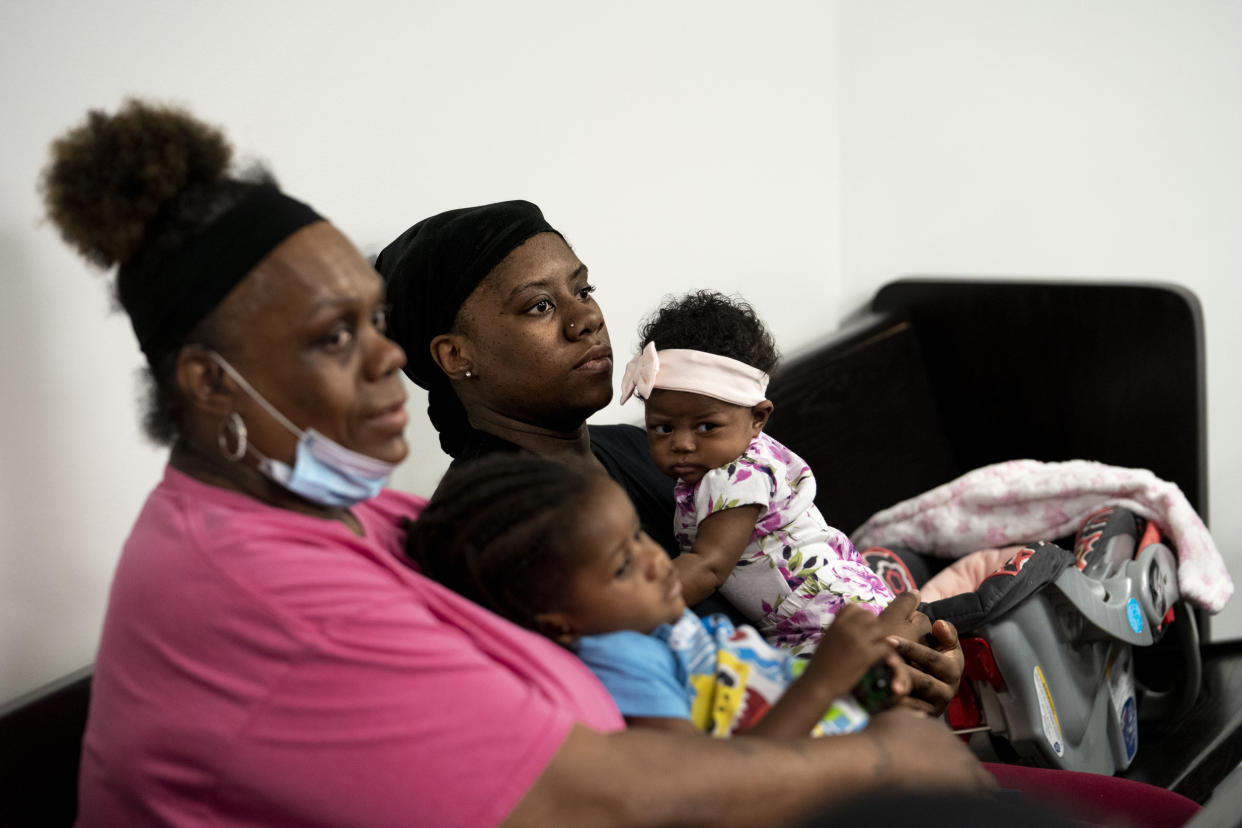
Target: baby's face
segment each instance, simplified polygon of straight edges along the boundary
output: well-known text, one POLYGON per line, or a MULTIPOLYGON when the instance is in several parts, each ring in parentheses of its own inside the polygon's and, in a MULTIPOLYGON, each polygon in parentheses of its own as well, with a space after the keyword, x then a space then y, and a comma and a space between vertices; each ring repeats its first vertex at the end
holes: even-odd
POLYGON ((770 411, 770 403, 750 407, 733 404, 690 392, 656 389, 646 402, 645 415, 648 440, 655 463, 667 475, 696 485, 707 471, 724 466, 740 456, 752 440, 761 432, 770 411))

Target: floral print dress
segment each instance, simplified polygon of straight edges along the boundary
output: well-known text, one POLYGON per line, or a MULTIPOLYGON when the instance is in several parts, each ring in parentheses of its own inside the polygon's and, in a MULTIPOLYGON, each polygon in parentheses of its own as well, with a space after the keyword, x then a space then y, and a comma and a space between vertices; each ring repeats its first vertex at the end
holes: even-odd
POLYGON ((740 457, 725 466, 707 472, 696 486, 679 480, 675 487, 676 508, 675 533, 682 552, 691 550, 700 521, 713 513, 746 505, 759 505, 761 512, 747 547, 720 591, 750 621, 769 643, 804 654, 813 650, 826 627, 846 603, 859 603, 878 614, 893 598, 892 592, 867 566, 845 533, 829 526, 814 504, 815 481, 808 464, 782 444, 761 432, 740 457))

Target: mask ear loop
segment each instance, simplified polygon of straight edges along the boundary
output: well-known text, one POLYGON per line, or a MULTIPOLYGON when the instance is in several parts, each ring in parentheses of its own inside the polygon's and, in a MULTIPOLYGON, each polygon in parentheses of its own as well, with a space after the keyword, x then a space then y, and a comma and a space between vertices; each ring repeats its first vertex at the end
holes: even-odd
POLYGON ((227 459, 234 462, 240 461, 245 454, 248 446, 246 425, 240 415, 236 412, 231 412, 225 420, 221 422, 217 435, 218 446, 227 459), (236 443, 236 447, 231 450, 229 446, 231 440, 236 443))
POLYGON ((301 437, 304 432, 262 396, 235 368, 216 352, 209 351, 210 355, 219 365, 251 398, 257 402, 278 422, 296 436, 301 437))

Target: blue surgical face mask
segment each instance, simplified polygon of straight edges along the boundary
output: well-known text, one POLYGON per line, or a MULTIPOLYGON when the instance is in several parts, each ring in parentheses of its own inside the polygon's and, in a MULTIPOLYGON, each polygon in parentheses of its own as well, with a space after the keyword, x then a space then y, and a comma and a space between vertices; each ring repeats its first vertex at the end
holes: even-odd
POLYGON ((320 505, 347 508, 379 494, 390 478, 395 465, 350 450, 313 429, 300 429, 265 399, 221 356, 212 352, 213 358, 236 382, 278 422, 298 437, 294 466, 266 456, 251 446, 247 449, 259 459, 257 467, 260 472, 293 493, 320 505))

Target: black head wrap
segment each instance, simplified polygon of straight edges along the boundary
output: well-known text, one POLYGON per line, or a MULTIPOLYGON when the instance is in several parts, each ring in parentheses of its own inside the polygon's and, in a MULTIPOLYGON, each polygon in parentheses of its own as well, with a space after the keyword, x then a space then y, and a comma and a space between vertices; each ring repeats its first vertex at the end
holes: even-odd
POLYGON ((282 193, 273 186, 255 185, 249 193, 187 242, 163 264, 161 269, 174 278, 150 279, 147 289, 130 297, 125 306, 141 348, 153 366, 222 301, 229 292, 263 259, 278 245, 300 228, 323 219, 311 207, 282 193))
POLYGON ((429 391, 429 416, 440 434, 442 448, 456 457, 468 426, 466 414, 444 374, 432 358, 429 347, 432 338, 449 332, 463 303, 485 277, 513 250, 538 233, 558 232, 546 222, 539 208, 530 202, 518 200, 448 211, 420 221, 383 249, 374 264, 387 283, 389 336, 405 349, 408 361, 404 370, 413 382, 429 391))

